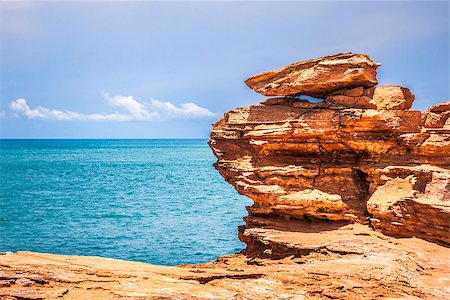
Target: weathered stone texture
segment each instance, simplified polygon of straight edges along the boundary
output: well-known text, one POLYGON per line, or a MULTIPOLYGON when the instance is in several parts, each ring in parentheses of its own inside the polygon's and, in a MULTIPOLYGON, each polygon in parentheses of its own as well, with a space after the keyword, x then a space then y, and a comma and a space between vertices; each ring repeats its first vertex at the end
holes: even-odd
POLYGON ((360 54, 347 53, 328 56, 296 63, 287 66, 279 70, 267 72, 257 75, 246 80, 245 83, 251 88, 257 92, 266 96, 278 96, 307 95, 319 98, 323 97, 331 92, 344 88, 363 87, 370 87, 377 84, 376 75, 376 69, 380 64, 373 61, 366 55, 360 54))
POLYGON ((402 109, 410 109, 415 97, 408 88, 397 86, 378 86, 369 88, 358 87, 353 89, 345 89, 336 91, 328 95, 325 99, 325 101, 346 107, 361 108, 368 108, 381 110, 402 109))
MULTIPOLYGON (((253 199, 255 204, 248 208, 250 219, 255 216, 269 218, 275 216, 298 220, 318 220, 355 222, 369 225, 376 229, 395 236, 414 236, 446 245, 450 245, 450 130, 449 126, 450 102, 445 102, 431 107, 423 113, 410 109, 415 96, 406 88, 397 86, 376 86, 375 69, 378 65, 363 55, 346 54, 326 57, 294 64, 275 72, 269 72, 258 75, 247 81, 250 87, 267 95, 284 95, 303 94, 323 97, 324 101, 317 103, 294 97, 269 98, 257 104, 239 108, 227 112, 222 120, 215 124, 211 136, 210 145, 218 159, 215 167, 240 193, 253 199), (359 73, 350 69, 360 67, 374 76, 367 82, 347 81, 348 74, 359 73), (343 82, 354 82, 346 86, 338 86, 343 82)), ((247 222, 248 230, 253 226, 247 222)))

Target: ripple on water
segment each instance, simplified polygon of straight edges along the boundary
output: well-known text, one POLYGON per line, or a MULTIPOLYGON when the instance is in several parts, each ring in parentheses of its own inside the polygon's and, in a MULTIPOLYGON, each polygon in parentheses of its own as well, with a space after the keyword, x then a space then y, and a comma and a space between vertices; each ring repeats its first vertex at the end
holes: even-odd
POLYGON ((2 238, 0 251, 26 250, 75 255, 95 255, 167 265, 208 261, 218 256, 239 251, 244 245, 237 240, 237 226, 242 224, 242 217, 246 215, 245 206, 251 204, 248 199, 238 195, 233 188, 222 179, 212 166, 215 159, 204 140, 1 140, 0 145, 0 234, 2 238))

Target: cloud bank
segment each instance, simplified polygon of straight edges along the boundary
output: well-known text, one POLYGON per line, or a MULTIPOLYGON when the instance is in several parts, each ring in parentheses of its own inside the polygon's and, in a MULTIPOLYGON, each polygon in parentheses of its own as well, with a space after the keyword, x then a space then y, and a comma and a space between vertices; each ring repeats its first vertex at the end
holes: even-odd
POLYGON ((205 108, 199 106, 194 103, 181 103, 179 107, 168 101, 165 102, 153 99, 148 102, 141 101, 131 96, 111 96, 106 92, 102 92, 102 96, 115 111, 111 113, 101 113, 87 114, 65 110, 65 111, 43 107, 30 108, 26 100, 22 98, 10 102, 10 109, 13 114, 18 117, 24 117, 28 119, 54 120, 59 121, 148 121, 171 119, 200 119, 214 117, 216 114, 205 108))

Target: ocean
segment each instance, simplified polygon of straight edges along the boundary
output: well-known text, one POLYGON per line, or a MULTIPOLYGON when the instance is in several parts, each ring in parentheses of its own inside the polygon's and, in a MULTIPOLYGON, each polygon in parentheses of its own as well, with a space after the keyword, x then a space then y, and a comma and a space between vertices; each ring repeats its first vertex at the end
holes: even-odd
POLYGON ((209 261, 219 256, 238 252, 245 246, 237 239, 237 227, 243 223, 242 217, 246 215, 245 205, 250 205, 250 199, 240 195, 219 174, 212 165, 216 160, 205 140, 88 140, 0 140, 0 251, 12 251, 27 250, 39 252, 72 255, 91 255, 166 265, 174 265, 209 261))

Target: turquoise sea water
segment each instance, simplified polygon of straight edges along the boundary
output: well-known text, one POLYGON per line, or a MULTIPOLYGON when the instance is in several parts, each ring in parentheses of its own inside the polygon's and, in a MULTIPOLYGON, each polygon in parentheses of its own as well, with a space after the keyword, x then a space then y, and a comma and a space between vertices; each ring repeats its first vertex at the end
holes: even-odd
POLYGON ((245 205, 249 205, 250 200, 237 194, 233 187, 224 181, 212 165, 215 159, 205 140, 0 140, 0 251, 10 251, 27 250, 51 253, 77 255, 93 255, 167 265, 204 262, 226 254, 234 253, 242 249, 243 245, 237 238, 237 226, 243 223, 242 218, 246 214, 245 205))

